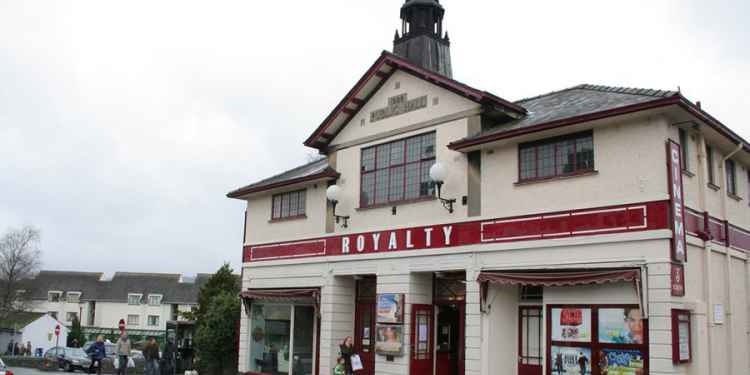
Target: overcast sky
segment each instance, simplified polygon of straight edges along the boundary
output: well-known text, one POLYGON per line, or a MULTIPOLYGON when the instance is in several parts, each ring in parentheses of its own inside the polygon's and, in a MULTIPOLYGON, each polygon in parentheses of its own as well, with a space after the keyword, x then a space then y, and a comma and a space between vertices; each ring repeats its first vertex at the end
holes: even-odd
MULTIPOLYGON (((45 269, 195 273, 212 271, 228 260, 239 271, 244 205, 224 197, 228 191, 305 162, 313 152, 301 144, 385 48, 390 51, 402 0, 168 1, 56 1, 0 0, 0 231, 30 223, 42 230, 45 269)), ((750 76, 750 2, 679 0, 615 1, 443 0, 451 40, 454 78, 513 101, 582 83, 666 89, 681 87, 684 94, 749 140, 750 76)))

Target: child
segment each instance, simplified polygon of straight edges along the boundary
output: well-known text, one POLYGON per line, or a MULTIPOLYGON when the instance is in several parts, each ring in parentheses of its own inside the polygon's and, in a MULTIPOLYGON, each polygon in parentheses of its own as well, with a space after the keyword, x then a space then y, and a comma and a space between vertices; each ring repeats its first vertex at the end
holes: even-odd
POLYGON ((345 375, 345 366, 344 359, 340 357, 339 357, 337 361, 337 364, 335 368, 334 369, 334 375, 345 375))

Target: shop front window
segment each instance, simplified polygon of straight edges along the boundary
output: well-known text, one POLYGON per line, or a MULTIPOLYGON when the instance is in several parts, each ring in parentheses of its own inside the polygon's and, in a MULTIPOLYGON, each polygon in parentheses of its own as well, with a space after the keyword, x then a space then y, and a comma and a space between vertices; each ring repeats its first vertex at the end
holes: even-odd
POLYGON ((313 374, 315 322, 315 312, 313 306, 298 306, 287 304, 253 304, 251 315, 250 348, 250 372, 278 375, 309 375, 313 374))

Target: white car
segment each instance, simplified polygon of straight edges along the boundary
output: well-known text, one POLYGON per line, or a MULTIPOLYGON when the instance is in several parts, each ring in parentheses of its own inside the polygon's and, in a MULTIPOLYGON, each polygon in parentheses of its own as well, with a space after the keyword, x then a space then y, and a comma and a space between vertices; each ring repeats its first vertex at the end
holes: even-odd
POLYGON ((8 369, 7 368, 1 358, 0 360, 0 375, 13 375, 13 372, 8 369))

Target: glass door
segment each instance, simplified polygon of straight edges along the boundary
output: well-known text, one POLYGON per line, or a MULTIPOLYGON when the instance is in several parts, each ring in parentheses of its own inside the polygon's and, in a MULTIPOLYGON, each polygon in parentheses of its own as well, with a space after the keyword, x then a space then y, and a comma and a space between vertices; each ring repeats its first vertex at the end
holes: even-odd
POLYGON ((278 375, 312 375, 315 364, 316 320, 314 307, 310 306, 283 304, 266 304, 254 303, 251 310, 250 341, 250 372, 278 375))
POLYGON ((542 375, 542 306, 521 306, 519 309, 519 338, 518 342, 519 346, 518 352, 519 354, 518 375, 542 375))

